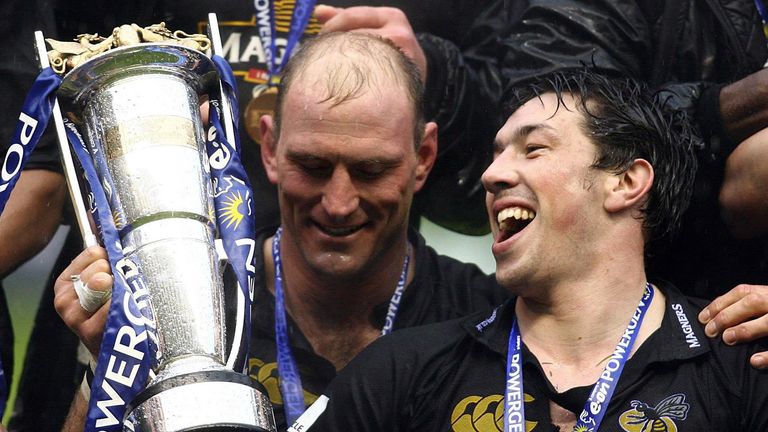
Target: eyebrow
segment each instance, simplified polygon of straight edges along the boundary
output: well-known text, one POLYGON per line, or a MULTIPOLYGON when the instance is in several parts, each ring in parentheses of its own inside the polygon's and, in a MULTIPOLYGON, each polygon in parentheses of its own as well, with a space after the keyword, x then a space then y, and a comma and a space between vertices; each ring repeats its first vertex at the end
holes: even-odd
MULTIPOLYGON (((347 164, 355 166, 370 164, 379 165, 386 168, 399 165, 402 161, 402 158, 396 156, 376 155, 377 156, 366 158, 357 158, 351 157, 345 158, 347 164)), ((322 162, 328 159, 321 157, 302 151, 289 151, 285 156, 289 159, 296 162, 313 162, 318 161, 322 162)))
POLYGON ((529 135, 537 131, 542 131, 548 135, 552 139, 559 142, 559 138, 556 133, 556 129, 548 124, 540 123, 529 124, 518 127, 512 133, 508 145, 497 139, 494 140, 493 147, 494 152, 499 152, 503 150, 512 143, 522 141, 529 135))

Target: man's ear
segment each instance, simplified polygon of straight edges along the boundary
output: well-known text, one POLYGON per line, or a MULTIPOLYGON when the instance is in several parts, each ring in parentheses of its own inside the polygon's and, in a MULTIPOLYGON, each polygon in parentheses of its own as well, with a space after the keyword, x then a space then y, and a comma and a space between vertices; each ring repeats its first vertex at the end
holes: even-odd
POLYGON ((260 150, 262 162, 268 177, 271 183, 277 184, 278 179, 276 163, 276 144, 274 117, 267 115, 263 115, 260 119, 260 150))
POLYGON ((653 168, 649 162, 643 159, 635 159, 631 165, 625 172, 610 176, 606 183, 606 197, 604 203, 605 210, 611 213, 617 212, 634 207, 640 208, 643 204, 651 188, 654 178, 654 173, 653 168))
POLYGON ((438 144, 437 139, 437 135, 438 128, 436 123, 432 122, 425 123, 425 129, 421 144, 417 152, 418 161, 415 178, 416 182, 415 187, 415 191, 419 191, 423 186, 436 160, 438 144))

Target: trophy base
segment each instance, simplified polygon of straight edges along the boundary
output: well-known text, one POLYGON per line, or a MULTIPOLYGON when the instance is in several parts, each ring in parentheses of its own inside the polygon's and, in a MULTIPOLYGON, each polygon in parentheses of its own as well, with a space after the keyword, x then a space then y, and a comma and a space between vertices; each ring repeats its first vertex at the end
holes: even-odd
POLYGON ((171 377, 150 386, 137 395, 127 409, 126 424, 124 430, 130 431, 173 432, 230 432, 275 432, 276 428, 270 402, 249 377, 229 370, 211 370, 190 373, 171 377))

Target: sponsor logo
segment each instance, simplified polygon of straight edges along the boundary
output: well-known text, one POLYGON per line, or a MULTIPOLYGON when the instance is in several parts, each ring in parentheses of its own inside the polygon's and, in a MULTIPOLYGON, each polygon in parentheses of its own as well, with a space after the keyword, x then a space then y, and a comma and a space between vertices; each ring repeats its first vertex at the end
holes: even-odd
POLYGON ((481 332, 496 319, 497 313, 498 308, 493 310, 492 314, 487 318, 478 324, 476 326, 477 332, 481 332))
MULTIPOLYGON (((504 432, 504 396, 496 394, 486 396, 469 396, 464 398, 456 404, 451 415, 451 430, 454 432, 504 432)), ((525 432, 530 432, 534 430, 538 422, 532 421, 525 421, 525 432)), ((535 398, 525 393, 523 398, 525 403, 533 402, 535 398)))
MULTIPOLYGON (((249 358, 248 363, 248 370, 249 376, 257 381, 263 386, 266 391, 271 403, 276 406, 283 406, 284 402, 280 391, 278 367, 276 362, 264 362, 263 360, 255 358, 249 358)), ((306 390, 303 390, 304 401, 307 406, 311 405, 318 399, 318 395, 312 393, 306 390)))
POLYGON ((14 143, 10 146, 6 154, 0 169, 0 192, 4 191, 8 188, 11 181, 18 174, 21 169, 26 146, 30 143, 39 121, 22 112, 19 117, 19 121, 22 126, 20 137, 20 142, 14 143))
POLYGON ((221 206, 219 209, 219 213, 222 225, 224 225, 228 228, 236 230, 244 218, 244 214, 239 210, 244 201, 242 194, 238 191, 234 191, 230 194, 227 194, 222 201, 221 206))
POLYGON ((619 419, 620 425, 625 432, 678 432, 678 427, 675 421, 683 422, 686 419, 690 406, 685 400, 685 394, 675 394, 665 398, 654 407, 638 400, 633 400, 630 404, 632 408, 622 413, 619 419))
POLYGON ((699 341, 697 337, 694 332, 689 320, 683 309, 682 305, 678 304, 672 304, 671 307, 675 312, 678 320, 681 326, 681 328, 685 336, 685 339, 688 344, 689 348, 697 348, 701 346, 699 341))
POLYGON ((118 329, 111 352, 108 358, 108 365, 100 388, 109 398, 96 401, 96 405, 103 417, 96 419, 95 426, 98 428, 116 425, 120 422, 109 408, 123 406, 127 402, 122 399, 120 394, 124 387, 129 388, 133 387, 145 353, 136 347, 145 342, 148 338, 156 343, 155 324, 153 320, 142 314, 142 310, 149 310, 149 293, 143 281, 138 275, 138 266, 127 258, 119 262, 117 266, 118 271, 128 280, 131 290, 125 292, 123 302, 123 314, 130 323, 122 326, 118 329), (130 297, 132 297, 139 310, 135 312, 130 307, 130 297), (131 324, 146 329, 137 334, 134 328, 131 324))
MULTIPOLYGON (((610 357, 602 373, 598 382, 593 391, 592 397, 594 401, 590 403, 590 413, 594 416, 598 415, 602 410, 608 394, 612 386, 614 386, 618 377, 614 376, 622 366, 622 361, 627 358, 629 354, 627 351, 634 335, 638 328, 638 323, 641 314, 641 310, 648 298, 647 294, 638 306, 614 351, 610 357)), ((588 421, 583 418, 581 419, 587 423, 593 423, 593 421, 588 421)))

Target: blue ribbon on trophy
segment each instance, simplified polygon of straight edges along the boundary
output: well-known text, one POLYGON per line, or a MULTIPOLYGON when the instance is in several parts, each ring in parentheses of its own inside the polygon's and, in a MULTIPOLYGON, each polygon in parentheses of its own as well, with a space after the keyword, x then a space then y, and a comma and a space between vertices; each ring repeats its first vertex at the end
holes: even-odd
POLYGON ((2 168, 0 168, 0 214, 2 212, 23 168, 45 129, 51 113, 56 90, 62 80, 49 67, 40 72, 24 102, 11 144, 3 158, 2 168))
MULTIPOLYGON (((24 102, 10 146, 3 157, 0 169, 0 212, 1 214, 30 155, 35 148, 47 124, 50 117, 55 97, 55 92, 62 80, 49 68, 40 72, 33 84, 24 102)), ((9 390, 8 386, 11 377, 6 377, 0 360, 0 419, 4 413, 9 390)))
MULTIPOLYGON (((255 0, 254 4, 256 11, 258 33, 265 51, 266 64, 269 76, 266 84, 273 86, 277 85, 279 76, 304 32, 310 19, 317 0, 296 0, 290 21, 286 44, 282 56, 278 56, 276 40, 277 36, 275 21, 275 0, 255 0)), ((280 2, 283 4, 288 2, 280 2)))
POLYGON ((156 337, 153 331, 155 326, 139 264, 127 259, 124 255, 115 221, 122 219, 119 209, 114 207, 113 186, 105 188, 101 185, 112 185, 112 180, 107 170, 95 166, 91 157, 74 125, 66 120, 67 136, 83 169, 93 198, 92 206, 95 211, 95 220, 108 255, 114 277, 112 299, 92 385, 85 428, 86 432, 97 431, 121 431, 125 405, 143 389, 152 367, 157 361, 156 337))
MULTIPOLYGON (((253 204, 253 195, 250 184, 240 159, 241 149, 237 130, 238 122, 234 120, 233 142, 229 142, 220 121, 220 102, 212 98, 210 102, 209 116, 211 125, 206 144, 214 189, 214 204, 216 209, 219 233, 245 302, 242 319, 242 348, 237 350, 247 355, 251 320, 250 311, 254 293, 255 275, 254 251, 256 246, 255 239, 255 222, 253 204)), ((231 68, 222 57, 215 55, 211 57, 219 73, 225 97, 229 100, 232 113, 237 113, 236 86, 231 68)), ((245 356, 233 365, 236 371, 245 367, 245 356)), ((238 115, 233 115, 232 119, 237 119, 238 115)))
MULTIPOLYGON (((121 256, 119 241, 107 201, 90 157, 72 125, 68 124, 68 135, 80 160, 92 188, 95 206, 98 216, 96 220, 102 233, 115 276, 110 316, 102 345, 110 345, 118 350, 102 350, 98 367, 95 375, 91 401, 94 406, 98 400, 102 402, 97 408, 89 411, 88 424, 93 426, 89 430, 121 430, 122 414, 109 409, 114 405, 121 405, 142 389, 150 369, 149 342, 150 336, 144 324, 152 322, 150 313, 146 316, 147 308, 140 308, 127 286, 141 286, 137 280, 138 272, 127 273, 120 271, 119 260, 114 257, 121 256), (110 424, 118 427, 109 428, 110 424)), ((29 156, 36 146, 51 116, 56 91, 62 80, 49 68, 45 68, 39 74, 25 100, 14 137, 14 141, 4 158, 0 196, 0 211, 2 211, 29 156)))

